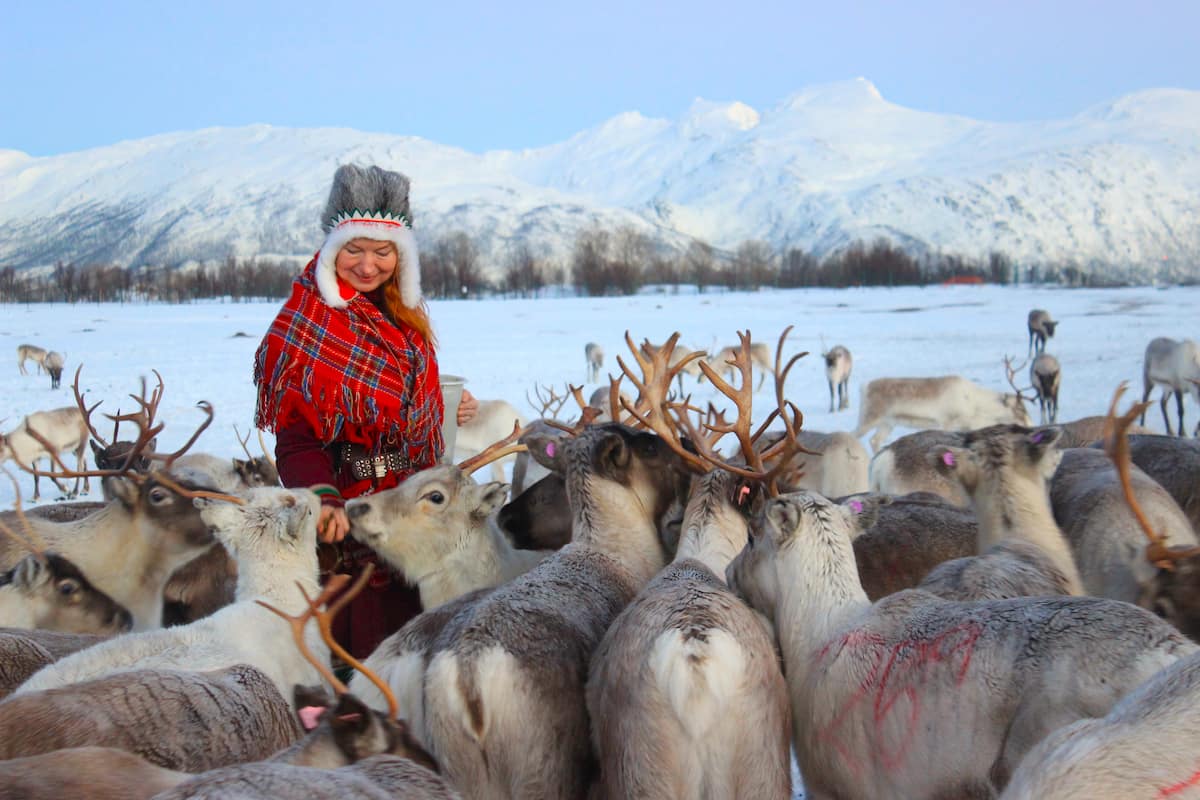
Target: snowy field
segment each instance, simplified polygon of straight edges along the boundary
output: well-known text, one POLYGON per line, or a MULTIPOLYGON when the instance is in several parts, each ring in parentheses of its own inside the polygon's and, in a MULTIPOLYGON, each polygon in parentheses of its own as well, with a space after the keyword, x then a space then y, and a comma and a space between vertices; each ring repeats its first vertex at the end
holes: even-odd
MULTIPOLYGON (((856 423, 860 387, 871 378, 960 374, 996 389, 1007 388, 1002 361, 1006 353, 1024 362, 1027 348, 1026 315, 1031 308, 1045 308, 1061 323, 1048 348, 1063 364, 1060 422, 1104 412, 1116 384, 1127 379, 1140 396, 1143 348, 1153 337, 1198 338, 1199 288, 1085 290, 960 286, 926 288, 768 291, 751 293, 649 294, 634 297, 434 302, 432 308, 443 373, 466 376, 468 388, 480 399, 503 398, 532 416, 526 397, 535 385, 581 383, 586 377, 583 349, 586 341, 600 342, 607 354, 605 369, 616 373, 615 355, 628 353, 622 334, 659 342, 678 329, 682 343, 696 349, 737 343, 736 330, 750 328, 756 340, 774 344, 784 327, 794 325, 784 353, 811 352, 793 368, 786 394, 804 411, 807 430, 852 430, 856 423), (831 415, 820 352, 841 343, 854 353, 851 410, 831 415)), ((26 413, 73 404, 70 379, 80 364, 89 403, 103 401, 98 413, 130 410, 140 378, 156 368, 166 383, 159 417, 167 423, 159 450, 179 447, 202 418, 195 403, 206 399, 215 407, 215 421, 193 450, 233 456, 241 453, 233 426, 245 431, 252 423, 254 400, 251 372, 254 352, 280 303, 0 305, 0 343, 12 359, 19 344, 30 343, 67 354, 62 389, 51 390, 46 375, 20 375, 14 363, 0 372, 0 430, 12 430, 26 413)), ((685 378, 696 402, 708 402, 715 390, 685 378)), ((765 415, 773 396, 769 379, 760 391, 757 418, 765 415)), ((14 497, 11 484, 0 480, 0 508, 11 508, 14 497)), ((1189 431, 1200 416, 1190 399, 1185 406, 1189 431)), ((32 477, 20 474, 22 497, 32 497, 32 477)), ((1161 431, 1162 420, 1155 408, 1146 423, 1161 431)), ((53 500, 58 493, 43 484, 43 500, 53 500)), ((1027 367, 1021 371, 1021 385, 1028 385, 1027 367)), ((96 425, 107 437, 112 425, 96 425)))

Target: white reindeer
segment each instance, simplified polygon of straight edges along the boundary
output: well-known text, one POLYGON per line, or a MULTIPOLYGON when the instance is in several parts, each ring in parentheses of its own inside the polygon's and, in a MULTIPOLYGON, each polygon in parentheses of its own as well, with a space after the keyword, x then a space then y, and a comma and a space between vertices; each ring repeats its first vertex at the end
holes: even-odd
POLYGON ((35 364, 37 368, 37 373, 41 374, 43 370, 43 363, 47 353, 46 349, 30 344, 22 344, 17 347, 18 368, 21 375, 28 375, 25 365, 26 360, 32 360, 35 364))
POLYGON ((855 565, 852 537, 857 515, 817 495, 798 493, 771 500, 751 524, 751 542, 728 568, 729 585, 772 620, 779 637, 791 699, 795 749, 807 795, 813 798, 990 798, 1003 785, 1022 756, 1049 732, 1079 719, 1105 715, 1120 698, 1162 668, 1197 651, 1197 646, 1152 613, 1122 602, 1088 597, 1043 597, 973 602, 950 602, 918 589, 899 592, 872 604, 864 592, 855 565))
POLYGON ((587 368, 588 382, 594 383, 599 379, 600 371, 603 366, 604 360, 604 350, 600 345, 594 342, 588 342, 585 346, 585 356, 587 368))
POLYGON ((825 373, 829 385, 830 397, 830 412, 835 412, 835 386, 837 397, 837 410, 843 410, 849 408, 849 381, 853 363, 850 351, 842 345, 836 345, 828 351, 822 353, 825 363, 825 373))
MULTIPOLYGON (((1178 436, 1185 436, 1183 402, 1185 394, 1191 393, 1200 405, 1200 357, 1200 348, 1195 341, 1188 339, 1177 341, 1163 336, 1152 340, 1147 346, 1144 357, 1143 374, 1144 391, 1143 402, 1147 402, 1155 384, 1163 386, 1160 405, 1167 434, 1173 433, 1167 410, 1167 403, 1171 396, 1175 395, 1178 418, 1178 436)), ((1140 423, 1145 425, 1145 409, 1141 414, 1140 423)))
POLYGON ((896 425, 921 429, 968 430, 1001 423, 1031 424, 1021 395, 990 390, 960 376, 945 376, 929 378, 883 378, 870 381, 863 390, 855 437, 861 437, 874 428, 870 441, 872 450, 877 451, 896 425))
MULTIPOLYGON (((513 405, 502 399, 480 400, 478 412, 474 418, 466 423, 458 426, 453 461, 458 462, 472 457, 482 452, 491 444, 507 436, 512 430, 515 422, 523 429, 526 425, 526 419, 513 405)), ((501 459, 491 462, 492 481, 499 482, 506 482, 505 464, 512 462, 516 455, 510 454, 501 459)))
MULTIPOLYGON (((78 472, 83 472, 86 466, 86 454, 89 431, 83 415, 77 407, 71 406, 46 411, 36 412, 25 417, 19 426, 6 434, 0 434, 0 464, 11 459, 27 470, 34 471, 34 501, 40 500, 39 479, 37 472, 37 463, 45 458, 53 469, 54 463, 47 443, 55 455, 73 453, 76 459, 78 472), (46 444, 37 440, 40 436, 46 444)), ((59 490, 72 497, 79 493, 80 477, 76 477, 74 487, 70 492, 52 475, 52 480, 59 490)), ((86 473, 83 477, 83 492, 90 492, 90 480, 86 473)))
MULTIPOLYGON (((123 636, 71 656, 38 672, 18 689, 18 694, 128 670, 146 668, 218 669, 243 662, 263 670, 286 697, 295 683, 316 683, 320 677, 309 662, 293 648, 287 629, 257 600, 264 600, 288 610, 300 604, 296 584, 313 594, 317 593, 316 519, 319 502, 312 492, 270 488, 248 490, 246 505, 202 498, 192 501, 201 509, 201 516, 238 562, 237 602, 193 624, 123 636)), ((309 649, 328 659, 328 648, 314 630, 308 638, 309 649)))

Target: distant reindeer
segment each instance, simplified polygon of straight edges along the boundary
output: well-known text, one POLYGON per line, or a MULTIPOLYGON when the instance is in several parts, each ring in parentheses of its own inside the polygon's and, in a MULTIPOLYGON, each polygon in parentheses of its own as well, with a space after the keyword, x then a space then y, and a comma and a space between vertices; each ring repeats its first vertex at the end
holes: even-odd
POLYGON ((28 374, 25 365, 25 360, 32 360, 36 364, 38 374, 42 374, 43 366, 47 353, 46 349, 30 344, 22 344, 17 347, 18 366, 20 373, 24 375, 28 374))
MULTIPOLYGON (((36 412, 27 416, 17 428, 5 434, 0 434, 0 463, 11 459, 27 470, 33 470, 40 459, 49 459, 53 470, 53 457, 48 449, 47 444, 54 449, 55 454, 71 452, 75 455, 78 471, 82 473, 86 465, 86 453, 89 433, 86 421, 78 408, 72 406, 46 411, 36 412)), ((76 476, 74 488, 69 493, 56 477, 50 476, 59 490, 72 497, 78 494, 80 477, 76 476)), ((38 472, 34 472, 34 501, 40 499, 38 472)), ((90 491, 90 482, 86 473, 83 478, 85 492, 90 491)))
MULTIPOLYGON (((754 391, 760 389, 767 374, 771 373, 773 369, 773 364, 769 346, 763 342, 754 342, 751 346, 750 355, 752 364, 759 368, 759 378, 754 391)), ((739 348, 732 346, 726 346, 708 359, 706 363, 719 375, 723 376, 736 371, 733 361, 738 354, 739 348)), ((699 379, 703 381, 703 372, 699 379)))
POLYGON ((588 371, 588 381, 593 383, 598 381, 600 373, 604 360, 604 353, 603 349, 599 344, 592 342, 588 342, 585 346, 585 354, 588 371))
POLYGON ((825 374, 829 383, 830 397, 830 412, 835 412, 834 403, 835 385, 837 394, 837 410, 844 410, 849 408, 849 391, 848 387, 852 366, 852 357, 850 351, 842 345, 837 345, 822 354, 825 361, 825 374))
POLYGON ((48 352, 43 361, 43 365, 51 378, 51 390, 60 388, 61 380, 65 359, 65 355, 55 351, 48 352))
POLYGON ((1049 312, 1041 309, 1030 310, 1028 317, 1029 349, 1028 356, 1034 352, 1041 353, 1044 349, 1046 340, 1054 336, 1056 326, 1058 322, 1051 319, 1049 312))
POLYGON ((1042 351, 1033 361, 1030 371, 1030 380, 1033 387, 1036 392, 1040 410, 1040 421, 1043 425, 1056 423, 1058 408, 1058 395, 1061 378, 1061 368, 1057 357, 1042 351))
MULTIPOLYGON (((1200 405, 1200 349, 1195 341, 1188 339, 1178 341, 1165 337, 1157 337, 1150 342, 1145 351, 1143 371, 1144 390, 1143 402, 1147 402, 1155 383, 1163 386, 1160 405, 1167 434, 1173 434, 1167 411, 1167 403, 1172 394, 1175 396, 1179 423, 1177 435, 1185 436, 1183 405, 1184 395, 1191 391, 1200 405)), ((1140 420, 1141 424, 1145 424, 1145 412, 1143 409, 1140 420)))

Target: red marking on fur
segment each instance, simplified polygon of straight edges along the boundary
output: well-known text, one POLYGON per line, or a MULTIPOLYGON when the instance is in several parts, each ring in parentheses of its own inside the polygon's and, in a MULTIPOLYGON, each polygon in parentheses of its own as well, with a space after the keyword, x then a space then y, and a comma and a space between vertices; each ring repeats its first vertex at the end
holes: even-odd
POLYGON ((977 623, 965 622, 928 639, 905 640, 889 646, 880 635, 859 630, 852 631, 841 639, 826 645, 819 653, 819 661, 827 658, 836 645, 839 654, 844 647, 852 650, 851 657, 861 657, 862 650, 870 650, 869 667, 859 684, 834 717, 817 732, 817 738, 835 748, 845 762, 859 772, 863 766, 845 740, 847 731, 863 733, 861 713, 870 697, 875 753, 885 768, 892 771, 904 765, 909 749, 915 741, 922 711, 921 698, 924 685, 935 678, 940 668, 953 668, 955 685, 961 685, 965 679, 981 629, 977 623))
POLYGON ((1172 796, 1200 783, 1200 770, 1197 770, 1185 781, 1160 789, 1157 795, 1158 799, 1172 796))

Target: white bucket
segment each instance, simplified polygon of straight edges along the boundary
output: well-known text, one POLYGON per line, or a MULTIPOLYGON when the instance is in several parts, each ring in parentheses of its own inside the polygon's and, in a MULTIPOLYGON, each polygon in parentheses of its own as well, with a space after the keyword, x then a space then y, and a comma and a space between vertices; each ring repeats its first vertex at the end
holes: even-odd
POLYGON ((453 463, 457 429, 457 412, 461 399, 466 378, 459 376, 442 374, 440 378, 441 389, 444 403, 444 419, 442 429, 445 448, 441 462, 446 464, 453 463))

